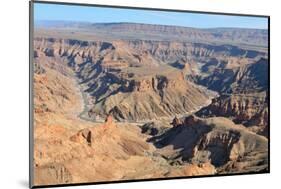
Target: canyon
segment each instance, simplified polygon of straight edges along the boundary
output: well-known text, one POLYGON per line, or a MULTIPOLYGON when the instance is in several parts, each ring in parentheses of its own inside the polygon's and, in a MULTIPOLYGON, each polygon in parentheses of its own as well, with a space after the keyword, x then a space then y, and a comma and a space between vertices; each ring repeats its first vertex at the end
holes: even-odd
POLYGON ((268 35, 266 30, 226 28, 205 29, 132 23, 113 23, 101 24, 45 21, 36 23, 35 35, 33 43, 34 49, 33 83, 34 87, 34 184, 39 185, 98 182, 124 180, 180 177, 189 176, 268 172, 269 122, 269 91, 268 70, 269 66, 267 45, 268 35))

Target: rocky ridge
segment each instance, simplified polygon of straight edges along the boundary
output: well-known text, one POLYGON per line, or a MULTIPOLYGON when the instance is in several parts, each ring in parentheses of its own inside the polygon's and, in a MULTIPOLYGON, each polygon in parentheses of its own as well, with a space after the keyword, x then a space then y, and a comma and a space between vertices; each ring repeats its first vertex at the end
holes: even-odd
POLYGON ((197 164, 206 163, 210 163, 215 167, 218 174, 222 173, 223 174, 229 171, 233 173, 239 172, 260 171, 267 170, 268 156, 267 148, 268 144, 267 138, 258 135, 248 130, 241 125, 237 125, 225 118, 218 117, 203 119, 192 115, 185 118, 182 122, 160 135, 150 138, 149 141, 154 143, 158 149, 156 153, 160 153, 173 164, 177 163, 180 165, 191 162, 197 164))
POLYGON ((94 116, 103 116, 110 112, 117 120, 135 120, 154 119, 160 117, 169 117, 174 115, 196 110, 199 107, 204 105, 214 94, 185 80, 185 75, 184 70, 182 71, 164 64, 165 62, 173 60, 161 59, 157 55, 144 51, 140 55, 136 55, 136 48, 131 48, 129 44, 119 41, 112 43, 99 42, 91 43, 84 43, 80 41, 62 40, 44 39, 36 41, 35 46, 35 56, 41 59, 56 59, 63 63, 56 65, 56 69, 64 70, 62 64, 67 66, 72 68, 75 72, 81 85, 84 86, 84 91, 89 94, 88 104, 94 104, 89 109, 88 113, 89 117, 94 116))
MULTIPOLYGON (((268 130, 268 68, 267 51, 259 47, 249 47, 249 43, 259 43, 266 39, 261 36, 259 42, 252 39, 247 40, 247 45, 228 43, 207 42, 212 34, 198 37, 205 40, 199 42, 164 40, 158 36, 154 40, 121 38, 119 25, 107 25, 114 30, 113 39, 97 40, 86 40, 82 34, 80 38, 67 38, 67 33, 57 38, 50 38, 48 32, 35 38, 34 43, 34 126, 34 167, 36 184, 52 184, 107 181, 150 178, 155 178, 251 172, 268 172, 268 139, 266 138, 268 130)), ((122 25, 131 32, 141 27, 145 32, 152 29, 156 31, 171 32, 169 27, 161 27, 122 25)), ((207 32, 220 33, 220 40, 226 42, 227 35, 232 35, 231 30, 219 29, 207 32)), ((248 34, 267 35, 260 31, 248 30, 248 34)), ((184 32, 181 28, 175 28, 171 33, 184 32)), ((194 35, 201 35, 197 30, 194 35)), ((92 27, 106 27, 96 25, 92 27)))
POLYGON ((208 116, 222 116, 231 118, 236 123, 245 125, 251 130, 266 136, 268 135, 268 67, 268 63, 267 59, 261 59, 255 63, 246 65, 233 69, 226 69, 219 71, 211 76, 207 77, 200 81, 211 89, 218 91, 221 95, 217 98, 213 99, 211 104, 197 112, 197 115, 205 117, 208 116))

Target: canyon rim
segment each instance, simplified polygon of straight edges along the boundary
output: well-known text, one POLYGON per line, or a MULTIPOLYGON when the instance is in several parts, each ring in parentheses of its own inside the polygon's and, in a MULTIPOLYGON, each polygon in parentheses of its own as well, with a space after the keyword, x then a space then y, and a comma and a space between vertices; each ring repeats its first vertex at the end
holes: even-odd
POLYGON ((155 23, 139 23, 128 17, 126 21, 96 22, 49 20, 36 20, 35 13, 33 44, 33 115, 33 143, 34 149, 32 166, 35 186, 81 183, 87 183, 198 176, 236 174, 243 173, 264 173, 269 171, 269 71, 268 30, 263 28, 213 27, 209 28, 155 23))

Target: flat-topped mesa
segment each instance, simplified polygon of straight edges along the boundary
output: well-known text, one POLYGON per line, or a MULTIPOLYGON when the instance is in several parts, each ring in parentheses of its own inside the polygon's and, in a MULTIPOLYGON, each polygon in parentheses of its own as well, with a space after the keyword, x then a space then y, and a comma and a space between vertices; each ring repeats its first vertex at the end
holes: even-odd
POLYGON ((212 43, 215 42, 222 44, 246 44, 258 46, 267 46, 268 36, 267 30, 263 29, 232 28, 216 28, 202 29, 189 27, 179 26, 137 23, 124 22, 116 23, 87 23, 79 22, 79 26, 77 26, 77 22, 66 22, 62 21, 61 23, 49 21, 40 21, 41 23, 36 22, 35 36, 52 36, 67 37, 73 39, 80 39, 93 40, 106 39, 110 41, 115 40, 136 40, 141 39, 145 40, 168 41, 168 42, 181 41, 212 43), (52 30, 48 29, 52 27, 52 30))
POLYGON ((183 84, 184 86, 186 82, 185 80, 185 76, 183 72, 177 72, 174 76, 170 77, 169 81, 167 85, 167 87, 175 88, 179 88, 183 87, 183 84))
POLYGON ((151 76, 150 78, 146 78, 135 80, 133 82, 133 91, 143 92, 151 90, 158 91, 158 90, 162 90, 165 88, 172 89, 181 88, 185 88, 186 82, 184 79, 184 75, 182 72, 178 71, 175 73, 171 73, 171 75, 159 75, 151 76))
POLYGON ((184 79, 183 72, 178 71, 157 75, 152 75, 141 77, 128 78, 128 82, 124 82, 116 93, 111 93, 107 98, 103 98, 100 104, 103 104, 104 111, 103 112, 99 109, 95 109, 101 113, 106 112, 110 112, 116 120, 128 119, 131 120, 159 119, 161 117, 167 117, 188 112, 204 105, 204 104, 210 97, 205 90, 203 90, 192 83, 184 79))

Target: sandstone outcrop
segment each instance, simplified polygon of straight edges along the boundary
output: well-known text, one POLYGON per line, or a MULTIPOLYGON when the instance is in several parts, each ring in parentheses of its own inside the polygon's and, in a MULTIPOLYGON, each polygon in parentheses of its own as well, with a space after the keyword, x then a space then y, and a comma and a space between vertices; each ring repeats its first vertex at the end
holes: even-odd
POLYGON ((41 167, 39 168, 35 168, 35 183, 39 183, 42 185, 50 185, 50 183, 53 184, 59 184, 63 183, 67 184, 72 182, 72 177, 69 171, 61 164, 56 163, 52 163, 41 167))
MULTIPOLYGON (((175 114, 183 114, 186 112, 193 111, 204 105, 213 96, 205 89, 199 88, 191 82, 185 80, 186 69, 182 71, 167 65, 163 65, 163 61, 168 62, 173 60, 169 58, 160 57, 156 54, 145 50, 136 57, 138 46, 132 46, 131 42, 123 42, 115 41, 111 43, 105 42, 86 42, 75 40, 69 40, 43 39, 36 40, 35 45, 37 54, 46 54, 40 56, 40 61, 45 60, 41 64, 46 64, 53 59, 57 60, 61 64, 51 64, 51 68, 58 70, 64 75, 68 74, 66 66, 73 69, 89 97, 89 101, 93 102, 93 107, 89 107, 89 111, 94 112, 104 118, 110 112, 116 120, 137 120, 158 119, 162 117, 169 117, 175 114)), ((173 48, 181 48, 182 46, 171 44, 173 48)), ((144 42, 144 45, 149 45, 150 42, 144 42)), ((166 48, 166 44, 158 44, 166 48)))
POLYGON ((34 180, 36 185, 49 184, 59 184, 157 178, 251 172, 268 172, 268 138, 269 123, 268 110, 268 69, 267 34, 265 30, 240 29, 208 29, 204 30, 191 28, 123 23, 85 25, 81 23, 72 27, 84 28, 82 33, 63 30, 59 24, 51 30, 40 28, 36 29, 34 43, 34 158, 34 180), (110 29, 110 35, 104 31, 110 29))
POLYGON ((219 91, 222 94, 217 98, 213 99, 211 104, 197 112, 197 115, 202 116, 222 116, 231 118, 235 123, 242 124, 250 128, 251 130, 264 135, 267 136, 268 130, 268 69, 268 63, 266 59, 261 59, 255 63, 240 67, 236 69, 232 70, 232 74, 225 75, 220 73, 210 77, 215 77, 216 79, 212 78, 210 79, 211 83, 204 83, 212 88, 219 91), (258 126, 257 130, 252 128, 258 126))
POLYGON ((183 175, 190 176, 210 175, 214 175, 218 172, 216 172, 216 168, 210 163, 202 163, 200 164, 189 164, 185 165, 180 168, 176 169, 173 169, 170 173, 169 171, 168 176, 174 177, 178 177, 183 175))
POLYGON ((178 162, 182 165, 191 162, 196 165, 204 163, 210 163, 215 166, 218 173, 223 173, 228 171, 230 165, 234 165, 231 168, 231 172, 239 172, 243 170, 248 171, 250 170, 261 171, 268 169, 267 164, 268 159, 267 148, 268 143, 267 138, 256 134, 249 131, 241 125, 237 125, 225 118, 219 117, 203 119, 192 115, 192 116, 186 118, 184 124, 172 128, 161 135, 150 138, 149 141, 154 143, 158 149, 158 153, 160 153, 168 159, 171 163, 178 162))

